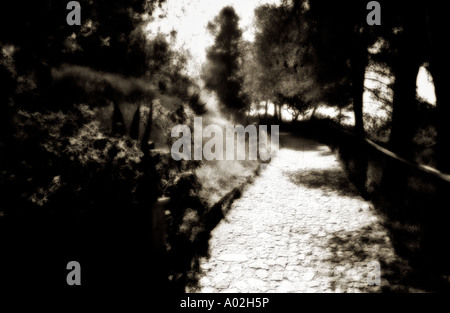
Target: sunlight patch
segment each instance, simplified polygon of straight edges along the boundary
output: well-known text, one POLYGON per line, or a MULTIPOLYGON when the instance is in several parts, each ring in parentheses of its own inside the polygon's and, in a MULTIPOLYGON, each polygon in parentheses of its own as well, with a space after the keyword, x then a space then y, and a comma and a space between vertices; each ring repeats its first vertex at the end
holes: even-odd
POLYGON ((417 77, 417 94, 419 98, 425 101, 434 106, 436 105, 436 99, 434 83, 433 79, 431 75, 427 69, 423 65, 419 70, 417 77))

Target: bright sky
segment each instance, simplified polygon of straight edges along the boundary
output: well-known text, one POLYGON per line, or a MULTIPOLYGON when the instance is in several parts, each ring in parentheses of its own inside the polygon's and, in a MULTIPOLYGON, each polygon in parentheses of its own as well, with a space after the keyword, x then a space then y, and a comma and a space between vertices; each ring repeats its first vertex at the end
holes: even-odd
POLYGON ((419 96, 431 104, 437 105, 436 104, 436 98, 433 80, 430 74, 425 68, 426 67, 421 67, 418 74, 417 81, 417 92, 419 96))
POLYGON ((229 5, 234 7, 235 10, 240 18, 240 26, 243 31, 244 40, 252 40, 254 32, 253 25, 254 9, 259 6, 268 3, 273 3, 277 4, 281 2, 280 0, 166 0, 161 9, 157 9, 154 13, 155 21, 150 24, 148 28, 149 32, 154 35, 159 31, 168 35, 173 30, 177 31, 177 48, 183 48, 190 51, 192 55, 192 59, 189 65, 189 75, 198 76, 200 68, 206 57, 205 49, 213 44, 213 39, 206 29, 208 22, 213 20, 219 13, 222 8, 229 5))

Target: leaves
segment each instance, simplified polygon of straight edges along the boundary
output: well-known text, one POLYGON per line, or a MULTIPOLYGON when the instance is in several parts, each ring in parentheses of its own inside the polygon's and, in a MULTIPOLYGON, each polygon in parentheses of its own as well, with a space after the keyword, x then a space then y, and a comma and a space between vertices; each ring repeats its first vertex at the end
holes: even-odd
POLYGON ((242 88, 243 79, 239 70, 241 53, 240 47, 242 40, 242 32, 239 27, 239 18, 232 7, 224 7, 214 21, 208 24, 208 29, 215 37, 215 44, 207 50, 207 63, 204 67, 202 77, 205 82, 205 88, 215 92, 222 105, 222 110, 226 113, 232 112, 232 114, 236 115, 243 112, 248 109, 248 105, 247 96, 243 93, 242 88))
POLYGON ((252 102, 269 101, 282 105, 286 104, 292 111, 303 111, 319 100, 311 54, 311 49, 308 43, 308 35, 304 11, 296 11, 286 3, 280 6, 266 5, 258 7, 255 12, 256 18, 255 22, 257 30, 254 43, 247 43, 243 45, 244 59, 242 72, 244 77, 244 90, 251 98, 252 102))

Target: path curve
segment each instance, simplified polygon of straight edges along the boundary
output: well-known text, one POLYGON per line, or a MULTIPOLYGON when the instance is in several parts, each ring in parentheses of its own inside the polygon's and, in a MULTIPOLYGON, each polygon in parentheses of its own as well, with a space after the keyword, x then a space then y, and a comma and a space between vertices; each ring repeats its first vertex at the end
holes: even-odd
POLYGON ((227 215, 212 232, 210 242, 210 256, 200 260, 199 290, 186 290, 190 292, 233 292, 237 293, 294 292, 379 292, 388 283, 384 277, 383 265, 392 262, 396 256, 387 232, 371 204, 363 199, 349 181, 339 163, 328 147, 314 141, 285 134, 280 134, 281 147, 277 155, 255 180, 233 204, 227 215))

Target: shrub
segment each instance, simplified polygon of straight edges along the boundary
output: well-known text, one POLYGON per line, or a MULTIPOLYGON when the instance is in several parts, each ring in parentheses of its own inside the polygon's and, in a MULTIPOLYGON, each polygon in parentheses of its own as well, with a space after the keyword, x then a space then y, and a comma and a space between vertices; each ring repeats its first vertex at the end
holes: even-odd
POLYGON ((112 209, 135 204, 156 198, 156 186, 158 179, 149 160, 145 158, 136 141, 126 137, 110 137, 100 131, 98 122, 94 120, 95 113, 84 105, 80 105, 67 112, 46 112, 48 113, 19 111, 16 117, 16 147, 14 151, 16 161, 7 168, 9 179, 4 182, 14 186, 15 195, 9 195, 17 197, 30 208, 37 207, 61 210, 61 207, 74 210, 112 209), (155 186, 140 195, 140 190, 150 185, 155 186))
POLYGON ((150 103, 155 97, 157 93, 157 89, 145 81, 138 78, 124 77, 117 74, 98 72, 86 67, 69 65, 65 65, 57 69, 53 69, 52 74, 54 82, 53 95, 53 101, 60 104, 72 104, 73 102, 80 103, 87 103, 93 106, 106 106, 112 101, 117 103, 128 102, 134 103, 143 100, 150 103))

